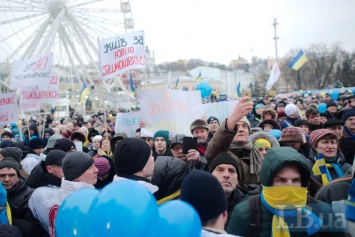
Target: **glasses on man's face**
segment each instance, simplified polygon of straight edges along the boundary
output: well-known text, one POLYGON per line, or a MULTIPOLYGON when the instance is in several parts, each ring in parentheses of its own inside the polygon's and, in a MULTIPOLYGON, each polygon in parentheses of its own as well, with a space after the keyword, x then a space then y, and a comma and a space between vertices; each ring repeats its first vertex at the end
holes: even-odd
POLYGON ((183 147, 181 146, 175 146, 171 148, 173 149, 172 150, 176 151, 183 150, 183 147))

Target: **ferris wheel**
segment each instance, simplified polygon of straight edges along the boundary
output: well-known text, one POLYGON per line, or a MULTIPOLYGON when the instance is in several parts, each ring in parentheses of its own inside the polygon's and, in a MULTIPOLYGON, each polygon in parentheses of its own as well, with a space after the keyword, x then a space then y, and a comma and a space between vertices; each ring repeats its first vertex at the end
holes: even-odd
MULTIPOLYGON (((115 0, 2 0, 0 7, 0 60, 3 66, 7 62, 11 63, 17 60, 26 60, 36 55, 42 54, 46 52, 53 52, 53 58, 52 69, 60 78, 60 83, 76 83, 80 84, 85 83, 92 87, 100 78, 100 74, 98 59, 98 39, 110 37, 114 35, 127 33, 133 31, 133 18, 129 0, 123 0, 119 1, 115 0)), ((114 87, 121 87, 122 91, 126 92, 126 96, 132 99, 130 94, 124 87, 121 81, 116 79, 104 81, 105 89, 109 90, 114 87)), ((9 87, 10 81, 9 76, 5 79, 1 78, 2 86, 9 87)))

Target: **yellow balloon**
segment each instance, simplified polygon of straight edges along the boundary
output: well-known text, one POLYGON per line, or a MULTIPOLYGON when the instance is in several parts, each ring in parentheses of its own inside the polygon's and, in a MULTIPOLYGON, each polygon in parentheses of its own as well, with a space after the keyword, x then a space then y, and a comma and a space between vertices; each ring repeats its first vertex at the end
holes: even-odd
POLYGON ((320 94, 323 98, 325 96, 325 92, 320 92, 320 94))
POLYGON ((345 89, 344 85, 342 88, 341 86, 341 89, 345 89))
POLYGON ((304 91, 302 89, 298 91, 301 93, 304 91))

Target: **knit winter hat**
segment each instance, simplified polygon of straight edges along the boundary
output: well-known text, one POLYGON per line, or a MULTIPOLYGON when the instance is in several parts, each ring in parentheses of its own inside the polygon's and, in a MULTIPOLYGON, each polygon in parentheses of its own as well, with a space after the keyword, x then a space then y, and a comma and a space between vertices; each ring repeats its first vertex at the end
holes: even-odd
POLYGON ((143 139, 137 138, 127 138, 118 143, 116 146, 113 158, 117 175, 123 174, 124 175, 131 175, 140 171, 144 168, 149 159, 151 154, 151 150, 149 146, 143 139))
POLYGON ((182 183, 181 188, 181 200, 186 202, 193 206, 199 215, 201 220, 202 224, 217 217, 222 213, 227 210, 227 203, 225 194, 223 189, 216 177, 209 173, 205 171, 199 170, 195 170, 186 176, 182 183))
POLYGON ((287 116, 285 112, 284 111, 280 111, 279 113, 278 111, 278 118, 285 117, 287 116))
POLYGON ((214 158, 210 164, 209 169, 209 170, 212 174, 213 171, 218 165, 223 164, 228 164, 233 165, 236 169, 239 177, 238 167, 239 167, 238 163, 237 163, 236 159, 235 159, 227 152, 221 152, 214 158))
POLYGON ((103 177, 108 173, 110 169, 110 165, 108 160, 106 158, 100 157, 95 159, 94 160, 94 164, 95 166, 98 170, 97 176, 99 177, 103 177))
POLYGON ((96 135, 92 140, 93 143, 95 140, 99 140, 99 142, 102 138, 102 136, 100 135, 96 135))
POLYGON ((212 116, 207 119, 207 123, 210 124, 210 122, 215 121, 217 121, 219 126, 219 123, 220 125, 218 118, 217 118, 213 116, 212 116))
POLYGON ((296 105, 294 104, 287 104, 285 108, 285 113, 288 117, 289 116, 298 111, 298 109, 296 105))
POLYGON ((329 101, 326 106, 326 108, 328 108, 332 106, 338 107, 337 106, 337 105, 335 101, 329 101))
POLYGON ((62 162, 64 158, 67 154, 67 153, 61 150, 53 150, 48 153, 45 159, 45 165, 53 165, 62 166, 62 162))
POLYGON ((255 106, 255 110, 259 109, 260 108, 264 109, 265 107, 266 106, 262 104, 258 104, 255 106))
POLYGON ((65 156, 62 162, 62 169, 64 174, 64 178, 69 181, 72 181, 79 177, 87 170, 93 165, 94 161, 92 157, 86 153, 80 151, 77 151, 70 153, 65 156))
POLYGON ((32 138, 29 142, 28 146, 32 149, 38 149, 45 148, 46 146, 46 144, 44 140, 40 138, 36 137, 34 138, 32 138))
POLYGON ((349 117, 355 116, 355 110, 353 109, 351 109, 343 113, 342 118, 341 116, 341 120, 345 122, 349 117))
POLYGON ((54 146, 57 140, 63 138, 63 136, 59 134, 54 134, 51 136, 50 137, 47 143, 47 147, 45 148, 50 149, 54 149, 54 146))
POLYGON ((316 143, 324 136, 328 134, 333 134, 336 140, 336 136, 332 130, 328 129, 316 129, 318 130, 314 130, 310 135, 310 138, 309 142, 311 147, 315 150, 316 143))
POLYGON ((68 152, 73 149, 76 149, 76 147, 73 141, 67 138, 62 138, 57 140, 54 146, 54 149, 59 150, 61 150, 65 152, 68 152))
POLYGON ((266 147, 270 148, 272 147, 270 142, 268 140, 261 138, 259 139, 257 139, 254 144, 254 146, 257 150, 259 147, 266 147))
POLYGON ((282 130, 280 139, 279 141, 280 143, 285 142, 302 142, 303 134, 303 130, 297 127, 287 127, 282 130))
POLYGON ((207 131, 209 130, 209 126, 206 121, 205 121, 201 119, 197 119, 191 123, 190 128, 191 133, 193 133, 193 130, 197 128, 202 128, 207 129, 207 131))
POLYGON ((251 125, 250 127, 250 122, 245 115, 244 117, 243 115, 242 119, 241 119, 237 122, 243 122, 247 124, 249 129, 250 132, 251 125))
POLYGON ((19 163, 20 163, 23 156, 23 152, 20 148, 16 147, 7 147, 0 150, 0 156, 1 154, 4 158, 6 157, 10 157, 14 159, 19 163))
POLYGON ((1 139, 5 136, 7 136, 11 138, 13 138, 13 136, 11 132, 7 131, 3 131, 1 135, 1 139))
POLYGON ((7 167, 12 168, 17 171, 18 176, 20 176, 20 165, 15 159, 8 157, 5 158, 0 161, 0 169, 7 167))
POLYGON ((154 142, 157 137, 163 137, 166 142, 166 143, 168 147, 170 142, 169 137, 169 132, 165 130, 160 130, 156 132, 153 137, 153 140, 154 142))

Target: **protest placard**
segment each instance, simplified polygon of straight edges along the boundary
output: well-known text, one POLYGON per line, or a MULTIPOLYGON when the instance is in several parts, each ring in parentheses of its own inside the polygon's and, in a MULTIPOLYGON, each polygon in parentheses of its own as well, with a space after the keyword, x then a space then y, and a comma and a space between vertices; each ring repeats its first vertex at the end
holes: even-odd
POLYGON ((113 77, 123 73, 128 70, 132 69, 136 69, 145 68, 146 62, 144 42, 144 31, 137 31, 127 34, 114 36, 109 38, 103 39, 99 41, 99 45, 100 65, 102 74, 102 78, 105 80, 113 77))
POLYGON ((202 118, 202 110, 201 95, 200 91, 184 91, 170 90, 157 90, 141 91, 140 94, 141 108, 142 118, 144 119, 145 127, 141 130, 142 136, 148 136, 152 137, 157 130, 165 130, 169 131, 169 136, 173 136, 176 134, 183 134, 191 136, 190 128, 190 124, 196 119, 202 118))
POLYGON ((139 124, 142 119, 140 110, 139 112, 121 113, 117 113, 116 117, 115 128, 115 133, 126 133, 128 137, 135 137, 135 132, 138 127, 139 129, 139 124))
POLYGON ((4 93, 0 94, 0 125, 10 124, 13 123, 17 123, 18 118, 17 115, 16 99, 14 91, 9 93, 4 93))
POLYGON ((50 76, 51 66, 53 57, 53 53, 49 53, 37 56, 36 56, 28 60, 22 61, 14 61, 13 66, 11 73, 11 77, 10 86, 11 89, 15 89, 28 86, 37 85, 41 85, 45 83, 49 80, 50 76))
POLYGON ((216 117, 220 121, 220 125, 226 118, 228 118, 231 113, 238 102, 238 100, 234 100, 232 101, 224 101, 215 103, 211 103, 203 104, 202 106, 203 110, 203 114, 206 118, 207 119, 212 116, 216 117))

